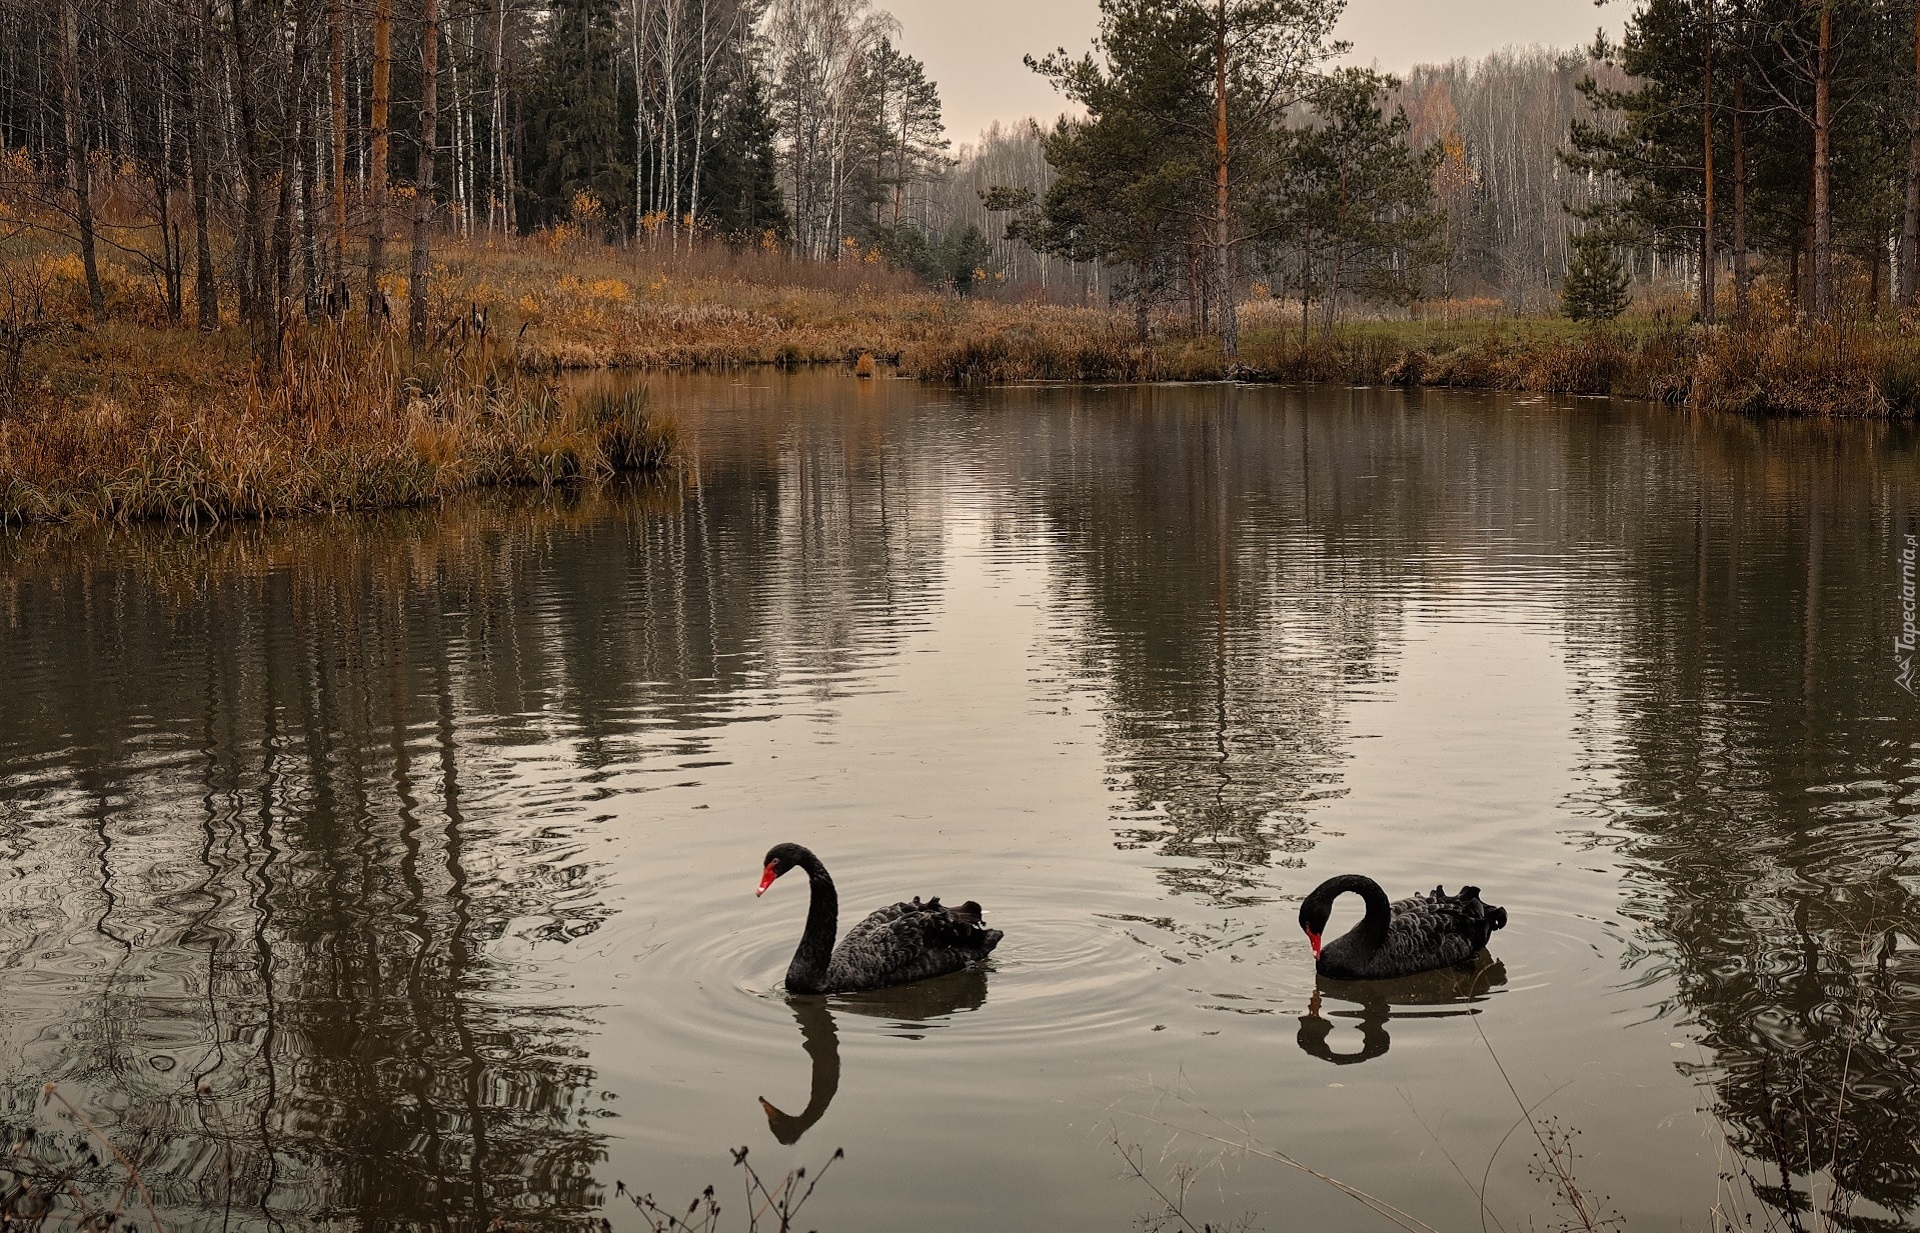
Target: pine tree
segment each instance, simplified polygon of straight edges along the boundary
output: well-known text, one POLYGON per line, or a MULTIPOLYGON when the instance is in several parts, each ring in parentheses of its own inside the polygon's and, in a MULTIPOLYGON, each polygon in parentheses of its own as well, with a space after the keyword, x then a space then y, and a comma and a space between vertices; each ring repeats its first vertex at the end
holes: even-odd
POLYGON ((527 110, 525 181, 535 217, 549 220, 570 217, 576 197, 586 193, 599 203, 598 216, 609 221, 628 217, 631 198, 631 166, 626 162, 619 111, 621 88, 615 68, 618 51, 615 0, 556 0, 551 13, 551 32, 527 110))
POLYGON ((783 244, 790 236, 790 220, 780 188, 776 146, 777 131, 760 74, 750 60, 743 60, 718 110, 718 128, 705 153, 702 212, 718 231, 734 244, 751 243, 770 233, 783 244))
POLYGON ((1577 322, 1603 323, 1612 321, 1621 315, 1628 305, 1628 276, 1614 245, 1584 236, 1576 245, 1562 284, 1562 307, 1567 316, 1577 322))
POLYGON ((926 76, 923 62, 897 49, 885 38, 867 56, 863 84, 871 114, 875 203, 874 231, 879 236, 908 222, 906 207, 913 185, 937 178, 951 166, 937 85, 926 76))
POLYGON ((1209 50, 1211 24, 1207 14, 1195 6, 1172 7, 1155 0, 1101 0, 1101 27, 1095 54, 1074 60, 1063 51, 1026 63, 1087 112, 1084 119, 1061 117, 1045 139, 1045 155, 1057 174, 1043 195, 1029 201, 1012 194, 989 194, 989 207, 1016 212, 1006 231, 1033 247, 1075 261, 1099 261, 1124 268, 1114 288, 1133 303, 1137 330, 1145 337, 1150 307, 1175 293, 1195 223, 1208 215, 1213 186, 1206 177, 1212 155, 1201 121, 1210 114, 1209 50))
POLYGON ((1382 103, 1399 82, 1368 70, 1348 68, 1330 75, 1313 103, 1313 125, 1292 130, 1282 177, 1277 177, 1255 198, 1250 216, 1256 232, 1290 236, 1293 241, 1276 255, 1293 263, 1292 285, 1302 294, 1302 329, 1306 328, 1308 299, 1321 291, 1324 330, 1331 332, 1341 294, 1357 293, 1373 301, 1404 301, 1418 294, 1425 269, 1442 257, 1441 219, 1433 204, 1433 172, 1445 151, 1438 145, 1417 156, 1406 141, 1410 123, 1402 109, 1388 115, 1382 103))
POLYGON ((991 262, 991 250, 986 238, 976 225, 951 228, 940 245, 939 260, 941 274, 947 283, 964 296, 978 289, 981 277, 986 273, 991 262))

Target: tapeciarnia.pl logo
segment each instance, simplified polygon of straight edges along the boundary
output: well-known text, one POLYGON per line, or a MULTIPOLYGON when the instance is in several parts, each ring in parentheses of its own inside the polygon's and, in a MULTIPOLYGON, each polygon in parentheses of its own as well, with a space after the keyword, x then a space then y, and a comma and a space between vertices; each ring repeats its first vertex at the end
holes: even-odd
POLYGON ((1910 534, 1905 536, 1904 547, 1900 555, 1900 591, 1901 627, 1894 641, 1895 658, 1897 667, 1896 684, 1911 694, 1916 694, 1915 663, 1916 640, 1920 630, 1916 630, 1916 554, 1920 547, 1916 542, 1920 537, 1910 534))

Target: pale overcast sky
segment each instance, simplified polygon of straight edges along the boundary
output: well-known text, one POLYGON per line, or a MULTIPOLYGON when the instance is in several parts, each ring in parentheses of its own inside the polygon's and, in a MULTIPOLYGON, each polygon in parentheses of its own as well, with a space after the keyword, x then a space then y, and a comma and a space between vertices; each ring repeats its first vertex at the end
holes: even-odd
MULTIPOLYGON (((877 0, 876 6, 892 12, 902 24, 904 49, 922 59, 940 86, 948 132, 957 144, 972 142, 989 122, 1035 115, 1048 120, 1061 106, 1046 84, 1023 67, 1021 56, 1061 47, 1084 51, 1097 21, 1097 0, 877 0)), ((1617 35, 1625 4, 1616 3, 1597 9, 1591 0, 1350 0, 1340 35, 1354 43, 1353 61, 1400 73, 1416 63, 1443 61, 1516 45, 1585 46, 1601 24, 1617 35)))

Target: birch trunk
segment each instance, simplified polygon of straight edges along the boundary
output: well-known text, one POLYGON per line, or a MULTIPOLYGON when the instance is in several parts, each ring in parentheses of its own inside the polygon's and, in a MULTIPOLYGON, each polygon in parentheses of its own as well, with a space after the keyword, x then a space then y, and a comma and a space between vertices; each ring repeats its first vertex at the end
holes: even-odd
POLYGON ((209 4, 203 3, 197 16, 195 35, 195 71, 188 108, 189 126, 188 144, 190 190, 196 235, 196 303, 198 328, 210 332, 219 328, 218 289, 212 257, 209 230, 209 174, 207 145, 211 139, 206 113, 207 76, 206 31, 210 21, 209 4))
POLYGON ((1703 187, 1700 288, 1700 310, 1702 322, 1710 327, 1715 322, 1715 194, 1714 171, 1713 78, 1714 0, 1707 0, 1703 64, 1703 187))

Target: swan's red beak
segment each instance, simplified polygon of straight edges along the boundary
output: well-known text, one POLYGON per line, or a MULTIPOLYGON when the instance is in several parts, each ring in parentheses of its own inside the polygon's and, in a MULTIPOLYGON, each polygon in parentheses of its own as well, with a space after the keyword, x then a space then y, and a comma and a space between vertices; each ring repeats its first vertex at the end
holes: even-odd
POLYGON ((1322 947, 1322 935, 1316 932, 1308 931, 1307 934, 1316 960, 1320 955, 1322 947))
POLYGON ((757 898, 763 894, 779 875, 774 863, 770 863, 765 866, 762 878, 755 893, 757 898))

